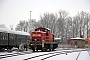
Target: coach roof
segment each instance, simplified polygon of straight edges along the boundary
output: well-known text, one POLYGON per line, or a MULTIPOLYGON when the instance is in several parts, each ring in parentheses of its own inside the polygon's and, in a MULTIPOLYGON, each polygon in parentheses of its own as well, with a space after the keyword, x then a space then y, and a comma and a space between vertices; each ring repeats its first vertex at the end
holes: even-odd
POLYGON ((0 32, 10 33, 15 34, 22 35, 26 35, 30 36, 30 34, 26 32, 20 31, 11 30, 7 28, 0 28, 0 32))

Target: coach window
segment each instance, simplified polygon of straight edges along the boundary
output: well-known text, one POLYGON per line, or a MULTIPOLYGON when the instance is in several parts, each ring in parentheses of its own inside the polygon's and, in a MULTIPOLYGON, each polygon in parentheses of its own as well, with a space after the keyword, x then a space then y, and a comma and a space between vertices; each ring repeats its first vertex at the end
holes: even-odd
POLYGON ((20 35, 18 35, 18 40, 20 40, 20 35))
POLYGON ((26 40, 27 39, 25 35, 24 38, 25 36, 24 40, 26 40))
POLYGON ((19 40, 21 40, 21 36, 19 34, 19 40))
POLYGON ((10 39, 13 40, 13 34, 10 34, 10 39))
POLYGON ((21 36, 21 40, 23 40, 24 36, 22 34, 21 36))
POLYGON ((18 35, 16 35, 16 39, 18 42, 19 38, 18 40, 18 35))
POLYGON ((2 40, 4 40, 4 33, 2 33, 2 40))
POLYGON ((30 36, 27 36, 27 40, 30 40, 30 36))
POLYGON ((14 35, 13 33, 12 39, 15 40, 14 35))
POLYGON ((1 36, 2 36, 0 31, 0 39, 1 41, 1 36))
POLYGON ((26 40, 26 36, 24 36, 24 40, 26 40))
POLYGON ((2 40, 4 40, 5 36, 3 32, 2 34, 3 38, 2 40))
POLYGON ((13 33, 12 40, 14 40, 14 35, 13 33))
POLYGON ((22 36, 25 38, 22 40, 26 40, 26 36, 22 36))
POLYGON ((3 33, 1 33, 1 40, 3 40, 3 33))
POLYGON ((18 40, 20 40, 20 35, 16 36, 18 37, 18 40))
POLYGON ((6 36, 7 36, 5 32, 4 35, 4 40, 8 39, 7 38, 6 36))
POLYGON ((6 33, 6 40, 8 40, 8 33, 6 33))
POLYGON ((5 33, 5 40, 7 40, 7 33, 5 33))
POLYGON ((12 34, 12 40, 14 40, 14 34, 12 34))
POLYGON ((3 35, 2 37, 2 31, 0 34, 1 41, 2 39, 3 35))
POLYGON ((3 32, 3 41, 5 38, 5 36, 3 32))
POLYGON ((11 34, 9 34, 9 37, 11 41, 11 34))
POLYGON ((22 36, 21 34, 21 40, 25 39, 24 38, 23 34, 22 36))
POLYGON ((4 40, 4 36, 3 35, 2 40, 4 40))
POLYGON ((6 33, 4 33, 4 40, 6 40, 6 33))
POLYGON ((12 40, 14 40, 14 37, 13 39, 14 35, 13 33, 12 36, 12 40))
POLYGON ((28 40, 28 36, 26 36, 26 40, 28 40))
POLYGON ((7 39, 6 35, 7 36, 5 32, 4 35, 4 39, 6 40, 7 39))
POLYGON ((22 41, 23 37, 21 34, 21 39, 22 41))
POLYGON ((24 40, 24 36, 22 34, 21 36, 21 40, 24 40))
POLYGON ((13 40, 15 40, 15 34, 13 34, 13 40))

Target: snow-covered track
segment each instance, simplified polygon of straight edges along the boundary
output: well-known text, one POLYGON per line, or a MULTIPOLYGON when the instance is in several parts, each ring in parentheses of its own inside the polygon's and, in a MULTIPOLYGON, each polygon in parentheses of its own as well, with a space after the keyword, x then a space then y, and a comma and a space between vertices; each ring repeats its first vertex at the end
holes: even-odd
POLYGON ((44 60, 58 55, 62 54, 66 54, 67 56, 67 53, 71 53, 75 52, 86 51, 85 49, 81 50, 78 50, 66 51, 61 50, 63 51, 55 51, 48 53, 35 56, 29 58, 23 59, 26 60, 37 58, 43 56, 48 55, 50 56, 45 57, 42 59, 40 60, 44 60))
POLYGON ((22 55, 29 54, 31 54, 31 52, 19 52, 15 53, 9 53, 1 55, 0 54, 0 59, 11 57, 22 55))
POLYGON ((31 59, 43 56, 51 54, 59 53, 62 54, 66 54, 63 52, 50 52, 52 53, 48 53, 40 55, 34 56, 29 58, 23 59, 26 60, 31 59))
MULTIPOLYGON (((80 51, 76 58, 76 60, 78 60, 79 57, 82 51, 80 51)), ((85 51, 87 51, 90 57, 90 54, 88 50, 88 49, 85 48, 85 51)))

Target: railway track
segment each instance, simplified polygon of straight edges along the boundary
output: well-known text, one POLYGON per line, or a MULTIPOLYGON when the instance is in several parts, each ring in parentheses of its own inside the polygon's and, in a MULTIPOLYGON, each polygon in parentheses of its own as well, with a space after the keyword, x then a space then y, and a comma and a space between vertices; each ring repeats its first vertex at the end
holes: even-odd
POLYGON ((9 53, 2 55, 0 55, 0 59, 11 57, 22 55, 29 54, 33 53, 31 52, 18 52, 14 53, 9 53))
MULTIPOLYGON (((76 60, 78 60, 79 57, 82 51, 80 51, 76 58, 76 60)), ((87 51, 90 57, 90 51, 89 53, 88 49, 85 49, 85 51, 87 51)))
MULTIPOLYGON (((79 49, 81 50, 74 49, 70 49, 68 50, 61 50, 53 51, 46 53, 41 54, 30 57, 25 58, 22 60, 30 60, 40 58, 40 60, 45 60, 49 58, 57 56, 63 54, 68 55, 68 53, 79 52, 79 53, 76 58, 76 60, 77 60, 82 50, 83 51, 88 51, 85 49, 79 49), (42 57, 44 58, 41 58, 42 57)), ((11 57, 18 56, 22 55, 29 54, 31 55, 33 52, 17 52, 18 53, 9 53, 4 55, 0 55, 0 59, 11 57)), ((35 53, 35 54, 40 53, 42 52, 34 52, 35 53)))
POLYGON ((40 57, 45 56, 48 56, 46 57, 41 59, 42 60, 44 60, 58 55, 62 54, 66 54, 67 56, 67 53, 78 52, 83 51, 87 51, 85 49, 83 50, 78 50, 74 51, 76 50, 72 51, 64 51, 54 52, 56 51, 48 53, 35 56, 28 58, 27 58, 23 60, 28 60, 40 57), (49 56, 46 55, 51 55, 49 56))

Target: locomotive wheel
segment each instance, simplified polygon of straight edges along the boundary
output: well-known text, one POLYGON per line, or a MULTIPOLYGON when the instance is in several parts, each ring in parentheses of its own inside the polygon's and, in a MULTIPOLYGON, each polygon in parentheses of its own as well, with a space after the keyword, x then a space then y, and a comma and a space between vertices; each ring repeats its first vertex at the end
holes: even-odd
POLYGON ((48 49, 45 49, 45 53, 46 51, 48 49))
POLYGON ((5 50, 5 48, 1 48, 0 51, 0 52, 4 52, 5 50))
POLYGON ((42 53, 44 50, 45 49, 42 49, 42 53))
POLYGON ((38 49, 35 50, 38 52, 38 49))
POLYGON ((50 47, 49 51, 53 50, 51 49, 50 47))
POLYGON ((7 52, 12 52, 12 50, 10 49, 8 49, 7 52))
POLYGON ((35 52, 35 49, 33 49, 33 52, 35 52))
POLYGON ((52 51, 54 51, 54 48, 52 48, 52 51))

